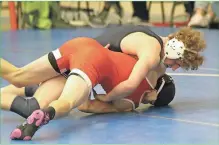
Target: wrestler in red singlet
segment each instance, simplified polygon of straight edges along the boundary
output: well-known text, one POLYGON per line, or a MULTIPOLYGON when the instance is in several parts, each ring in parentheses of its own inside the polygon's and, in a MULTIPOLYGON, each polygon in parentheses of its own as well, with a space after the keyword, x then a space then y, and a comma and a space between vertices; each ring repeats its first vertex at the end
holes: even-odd
MULTIPOLYGON (((66 42, 58 49, 52 52, 55 58, 56 59, 50 59, 50 61, 55 70, 61 73, 65 73, 67 71, 71 71, 71 72, 79 75, 85 79, 89 85, 93 87, 100 84, 107 93, 109 92, 117 85, 128 78, 134 66, 137 61, 136 59, 126 54, 118 52, 114 52, 109 50, 105 48, 101 45, 95 40, 90 38, 80 37, 82 38, 76 38, 66 42), (58 71, 57 69, 58 66, 58 71)), ((132 102, 134 108, 137 108, 145 91, 151 89, 151 87, 145 79, 140 85, 135 92, 134 92, 129 96, 125 98, 132 102)))

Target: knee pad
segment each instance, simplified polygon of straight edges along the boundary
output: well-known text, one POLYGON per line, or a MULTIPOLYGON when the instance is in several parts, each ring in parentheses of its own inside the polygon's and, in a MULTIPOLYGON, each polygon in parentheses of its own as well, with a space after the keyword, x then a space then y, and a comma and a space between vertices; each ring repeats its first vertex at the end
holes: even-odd
POLYGON ((28 97, 32 97, 35 93, 39 86, 40 85, 31 85, 33 86, 29 86, 25 87, 25 96, 28 97))
POLYGON ((18 114, 19 115, 25 118, 29 117, 32 113, 34 111, 38 109, 40 109, 40 107, 37 100, 33 97, 34 98, 27 98, 19 96, 17 96, 12 103, 10 110, 11 111, 18 114))

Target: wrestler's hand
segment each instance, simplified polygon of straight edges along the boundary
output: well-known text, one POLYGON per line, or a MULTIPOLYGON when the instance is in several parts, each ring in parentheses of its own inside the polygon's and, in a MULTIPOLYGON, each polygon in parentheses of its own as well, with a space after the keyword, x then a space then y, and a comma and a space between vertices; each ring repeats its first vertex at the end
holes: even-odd
POLYGON ((111 44, 107 44, 104 48, 105 48, 109 49, 110 45, 111 44))
MULTIPOLYGON (((153 90, 149 90, 145 91, 144 98, 148 98, 145 100, 143 101, 147 101, 147 103, 150 102, 150 103, 154 103, 157 98, 157 90, 155 89, 153 90)), ((146 104, 146 103, 145 102, 145 104, 146 104)))
POLYGON ((107 95, 105 94, 97 94, 95 90, 93 88, 93 94, 95 99, 100 100, 98 101, 106 102, 105 98, 107 98, 105 96, 107 95))
POLYGON ((103 102, 107 102, 106 97, 106 95, 104 94, 99 94, 95 96, 95 100, 96 99, 103 102))

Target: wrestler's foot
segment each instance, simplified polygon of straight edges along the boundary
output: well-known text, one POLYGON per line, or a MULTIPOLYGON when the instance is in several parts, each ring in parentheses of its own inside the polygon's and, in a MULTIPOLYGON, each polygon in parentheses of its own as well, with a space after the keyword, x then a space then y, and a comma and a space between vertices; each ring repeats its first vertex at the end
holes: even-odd
POLYGON ((30 115, 24 123, 19 126, 11 133, 10 138, 13 140, 31 140, 36 131, 43 125, 47 124, 48 123, 50 119, 48 113, 45 112, 41 110, 36 110, 30 115))

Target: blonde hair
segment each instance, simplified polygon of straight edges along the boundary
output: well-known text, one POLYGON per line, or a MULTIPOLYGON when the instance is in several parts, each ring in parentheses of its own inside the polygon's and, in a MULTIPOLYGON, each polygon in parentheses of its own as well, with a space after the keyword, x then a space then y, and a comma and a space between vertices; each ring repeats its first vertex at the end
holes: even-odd
POLYGON ((170 35, 169 34, 169 39, 175 38, 178 40, 183 42, 185 46, 188 50, 185 50, 184 55, 182 61, 182 65, 181 67, 186 70, 190 70, 189 69, 193 70, 197 70, 199 66, 203 65, 204 57, 200 55, 200 52, 205 50, 204 49, 206 48, 206 44, 202 34, 200 32, 189 27, 184 27, 186 28, 182 28, 178 31, 170 35))

